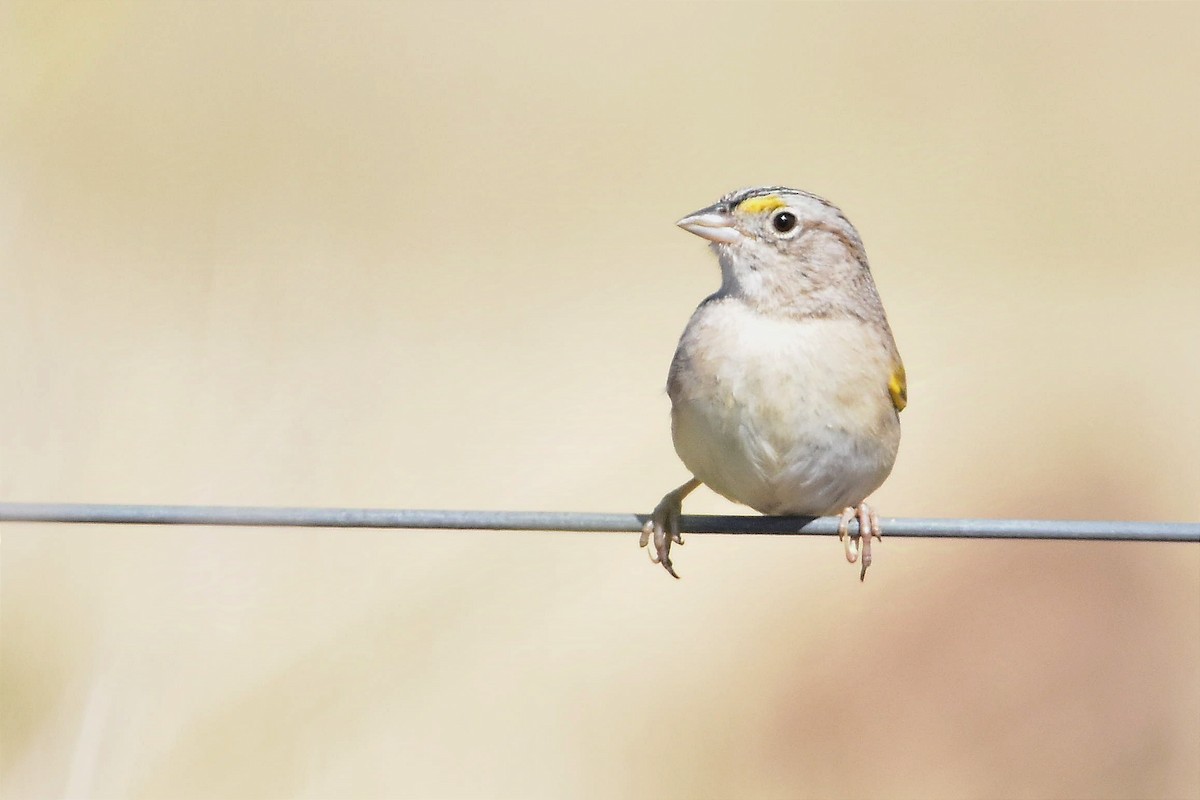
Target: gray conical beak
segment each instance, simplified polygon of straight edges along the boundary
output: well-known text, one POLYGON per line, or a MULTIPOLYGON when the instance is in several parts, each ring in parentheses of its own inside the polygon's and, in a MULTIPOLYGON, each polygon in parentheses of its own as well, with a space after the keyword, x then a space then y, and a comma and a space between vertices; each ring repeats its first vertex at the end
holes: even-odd
POLYGON ((724 207, 716 206, 710 206, 687 216, 675 223, 683 229, 708 240, 719 243, 730 244, 735 243, 741 239, 741 234, 734 226, 734 218, 724 207))

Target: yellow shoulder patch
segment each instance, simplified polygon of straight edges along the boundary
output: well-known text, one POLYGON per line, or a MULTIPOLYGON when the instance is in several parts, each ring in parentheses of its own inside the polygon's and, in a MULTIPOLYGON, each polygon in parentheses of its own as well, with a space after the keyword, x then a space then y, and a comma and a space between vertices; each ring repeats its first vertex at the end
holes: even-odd
POLYGON ((899 364, 893 372, 888 383, 888 389, 893 405, 897 412, 901 411, 907 406, 907 390, 905 369, 903 364, 899 364))
POLYGON ((775 195, 766 195, 764 196, 752 197, 744 201, 738 205, 737 210, 745 213, 754 214, 768 212, 786 206, 786 203, 779 197, 775 195))

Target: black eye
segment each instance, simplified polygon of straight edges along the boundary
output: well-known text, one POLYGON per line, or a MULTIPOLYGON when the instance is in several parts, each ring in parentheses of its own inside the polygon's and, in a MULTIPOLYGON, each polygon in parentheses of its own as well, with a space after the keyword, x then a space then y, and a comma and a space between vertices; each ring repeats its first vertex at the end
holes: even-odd
POLYGON ((789 232, 795 228, 797 223, 797 218, 793 213, 786 211, 781 211, 773 216, 771 220, 772 225, 777 232, 781 233, 785 233, 789 232))

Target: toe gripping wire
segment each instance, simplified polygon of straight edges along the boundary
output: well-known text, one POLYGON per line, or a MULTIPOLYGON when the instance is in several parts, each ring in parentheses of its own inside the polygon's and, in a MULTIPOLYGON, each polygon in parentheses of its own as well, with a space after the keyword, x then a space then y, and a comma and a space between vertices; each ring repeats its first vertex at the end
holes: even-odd
POLYGON ((683 498, 696 487, 692 480, 667 495, 652 514, 614 513, 220 506, 39 503, 0 502, 0 523, 23 522, 91 524, 188 525, 515 531, 596 532, 637 532, 644 547, 654 542, 651 558, 677 577, 669 557, 671 543, 683 544, 683 533, 785 535, 838 535, 843 539, 847 560, 861 564, 860 579, 871 562, 870 543, 885 529, 889 537, 983 539, 1200 543, 1200 522, 1163 522, 1008 519, 878 518, 870 508, 849 508, 838 517, 808 517, 683 515, 678 511, 683 498), (851 523, 857 519, 856 531, 850 533, 851 523))

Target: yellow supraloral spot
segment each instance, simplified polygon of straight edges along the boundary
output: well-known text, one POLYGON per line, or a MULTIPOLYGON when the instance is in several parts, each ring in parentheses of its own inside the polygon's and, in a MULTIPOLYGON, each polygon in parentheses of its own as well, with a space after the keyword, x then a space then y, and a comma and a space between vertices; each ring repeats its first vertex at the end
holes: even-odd
POLYGON ((744 201, 738 205, 737 210, 746 213, 754 214, 768 212, 786 206, 786 203, 779 197, 775 195, 766 195, 764 196, 752 197, 744 201))
POLYGON ((889 393, 895 408, 898 412, 903 410, 907 404, 907 397, 906 374, 903 364, 899 364, 893 372, 889 380, 888 385, 889 393))

